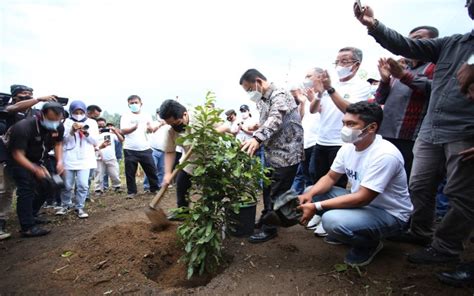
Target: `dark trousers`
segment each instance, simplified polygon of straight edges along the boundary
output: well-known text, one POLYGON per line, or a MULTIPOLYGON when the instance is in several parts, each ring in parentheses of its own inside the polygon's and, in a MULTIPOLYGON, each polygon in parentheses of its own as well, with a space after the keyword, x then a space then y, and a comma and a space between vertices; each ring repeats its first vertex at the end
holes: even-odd
POLYGON ((305 156, 305 160, 300 163, 298 167, 297 172, 292 185, 292 188, 296 193, 301 194, 304 192, 305 188, 314 184, 314 175, 315 169, 309 169, 313 162, 312 159, 312 153, 314 146, 304 149, 305 156))
MULTIPOLYGON (((272 168, 269 177, 271 181, 270 186, 264 186, 263 192, 264 204, 264 208, 262 212, 263 217, 268 211, 273 211, 273 205, 275 198, 284 193, 290 189, 293 183, 299 164, 294 165, 286 167, 278 168, 272 168)), ((276 232, 276 227, 272 225, 264 225, 262 226, 262 230, 268 232, 276 232)))
POLYGON ((35 217, 48 196, 50 195, 52 191, 45 181, 38 180, 31 172, 24 168, 17 165, 8 165, 7 168, 17 187, 16 194, 17 192, 17 213, 22 231, 26 231, 35 225, 35 217))
POLYGON ((390 142, 395 146, 396 146, 401 153, 404 159, 404 165, 407 176, 407 178, 408 182, 410 178, 413 161, 413 149, 415 142, 411 140, 385 138, 386 140, 390 142))
MULTIPOLYGON (((320 178, 324 176, 328 173, 335 158, 341 146, 325 146, 317 144, 314 147, 312 157, 316 163, 316 167, 315 182, 317 182, 320 178)), ((346 188, 347 182, 347 176, 343 175, 335 185, 342 188, 346 188)))
MULTIPOLYGON (((57 162, 55 157, 48 155, 45 161, 45 166, 50 174, 52 175, 57 174, 56 168, 57 162)), ((51 205, 55 204, 56 205, 61 205, 61 191, 59 190, 54 190, 51 195, 48 195, 47 198, 46 202, 51 205)))
POLYGON ((189 203, 188 204, 189 189, 191 188, 192 184, 191 179, 191 175, 182 170, 180 171, 179 171, 176 177, 176 189, 177 203, 177 207, 188 207, 189 203))
POLYGON ((127 187, 127 194, 136 194, 137 192, 136 180, 135 179, 138 166, 139 163, 148 178, 150 185, 150 191, 153 192, 157 191, 159 189, 158 184, 158 180, 156 171, 156 167, 152 155, 152 149, 141 151, 137 151, 125 149, 124 151, 125 161, 125 171, 127 187))

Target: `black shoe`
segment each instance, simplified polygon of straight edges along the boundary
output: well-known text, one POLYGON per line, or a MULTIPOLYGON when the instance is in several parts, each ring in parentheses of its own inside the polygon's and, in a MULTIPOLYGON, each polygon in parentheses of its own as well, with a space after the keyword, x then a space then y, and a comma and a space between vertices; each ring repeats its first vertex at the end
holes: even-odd
POLYGON ((173 213, 169 215, 168 214, 167 219, 170 221, 183 221, 186 219, 179 217, 178 218, 176 213, 173 213))
POLYGON ((449 285, 459 287, 469 283, 474 283, 474 262, 470 262, 463 264, 459 265, 454 271, 437 273, 437 276, 440 281, 449 285))
POLYGON ((47 235, 51 231, 42 228, 36 225, 24 231, 21 231, 21 235, 24 237, 35 237, 47 235))
POLYGON ((42 217, 35 216, 34 219, 35 224, 47 224, 51 223, 51 221, 45 218, 40 218, 42 217))
POLYGON ((406 231, 396 236, 392 236, 387 238, 387 240, 392 241, 408 243, 418 245, 425 247, 430 245, 431 241, 431 239, 429 238, 421 237, 409 231, 406 231))
POLYGON ((257 233, 256 233, 248 238, 248 242, 253 243, 262 243, 272 239, 276 237, 277 236, 277 232, 271 232, 261 231, 257 233))
POLYGON ((262 221, 261 220, 260 218, 255 224, 254 227, 256 229, 261 229, 263 225, 262 221))
POLYGON ((458 263, 460 260, 459 255, 453 255, 440 252, 431 247, 427 247, 429 248, 422 249, 414 253, 408 255, 408 261, 412 263, 419 264, 431 264, 452 263, 458 263))

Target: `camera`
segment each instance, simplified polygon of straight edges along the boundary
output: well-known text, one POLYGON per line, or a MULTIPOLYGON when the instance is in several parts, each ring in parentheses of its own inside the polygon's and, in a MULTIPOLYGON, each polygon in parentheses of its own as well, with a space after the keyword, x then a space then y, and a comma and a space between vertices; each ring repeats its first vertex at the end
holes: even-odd
POLYGON ((110 143, 111 139, 111 136, 109 135, 105 135, 104 137, 104 141, 109 141, 110 143))
POLYGON ((109 133, 110 132, 110 128, 101 128, 99 132, 102 133, 109 133))
POLYGON ((63 106, 66 106, 68 104, 69 98, 55 96, 57 102, 63 106))
POLYGON ((4 93, 0 93, 0 106, 4 106, 8 105, 8 104, 10 101, 12 97, 10 94, 4 93))
POLYGON ((47 183, 50 187, 51 188, 55 190, 60 190, 64 188, 65 188, 64 182, 62 178, 58 174, 54 174, 45 179, 47 183))

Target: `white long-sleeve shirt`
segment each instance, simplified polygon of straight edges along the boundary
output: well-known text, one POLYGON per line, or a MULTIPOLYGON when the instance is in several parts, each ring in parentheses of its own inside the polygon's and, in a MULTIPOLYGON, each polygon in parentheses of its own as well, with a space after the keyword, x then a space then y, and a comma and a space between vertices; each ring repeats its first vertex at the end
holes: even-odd
POLYGON ((89 118, 80 124, 89 126, 88 133, 89 131, 89 137, 81 136, 77 130, 72 136, 71 133, 71 129, 74 121, 68 118, 64 123, 65 128, 63 145, 64 153, 63 157, 64 167, 67 170, 75 170, 92 169, 97 168, 97 164, 94 146, 98 144, 99 131, 98 126, 95 120, 89 118))

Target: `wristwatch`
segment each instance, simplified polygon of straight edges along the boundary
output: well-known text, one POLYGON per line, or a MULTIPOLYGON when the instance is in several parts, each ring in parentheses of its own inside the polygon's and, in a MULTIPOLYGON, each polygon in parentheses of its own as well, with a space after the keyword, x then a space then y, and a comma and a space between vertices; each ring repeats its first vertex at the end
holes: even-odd
POLYGON ((258 136, 253 136, 253 137, 260 145, 262 142, 262 140, 257 137, 258 136))
POLYGON ((329 87, 331 88, 327 89, 327 93, 330 95, 331 95, 336 91, 333 87, 329 87))

